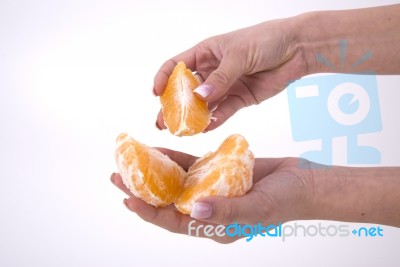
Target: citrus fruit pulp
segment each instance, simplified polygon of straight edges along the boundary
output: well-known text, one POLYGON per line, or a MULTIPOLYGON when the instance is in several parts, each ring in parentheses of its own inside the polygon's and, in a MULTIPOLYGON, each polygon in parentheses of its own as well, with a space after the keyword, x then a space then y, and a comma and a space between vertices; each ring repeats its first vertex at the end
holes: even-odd
POLYGON ((194 203, 201 198, 211 196, 233 197, 243 195, 252 188, 252 178, 254 163, 254 157, 245 138, 237 134, 228 137, 215 152, 211 152, 200 158, 186 172, 176 163, 167 156, 155 149, 140 143, 125 134, 121 134, 117 139, 116 161, 124 183, 135 196, 154 206, 166 206, 174 202, 176 207, 182 214, 190 214, 194 203))
POLYGON ((187 174, 180 166, 156 149, 144 145, 123 133, 118 136, 117 140, 116 159, 118 168, 125 186, 137 197, 154 206, 166 206, 172 203, 181 191, 187 174))
POLYGON ((195 201, 201 198, 211 196, 217 196, 232 197, 244 195, 252 186, 252 176, 254 164, 254 157, 252 153, 248 148, 248 143, 242 136, 236 134, 228 137, 215 152, 211 152, 200 158, 189 168, 188 173, 182 192, 175 201, 175 205, 178 210, 185 214, 190 214, 195 201))
POLYGON ((208 109, 207 102, 201 99, 192 91, 200 85, 199 81, 195 76, 190 69, 186 68, 185 62, 180 61, 177 64, 168 80, 167 85, 160 99, 164 121, 164 123, 172 134, 179 136, 187 136, 197 134, 203 131, 210 124, 211 113, 208 109))

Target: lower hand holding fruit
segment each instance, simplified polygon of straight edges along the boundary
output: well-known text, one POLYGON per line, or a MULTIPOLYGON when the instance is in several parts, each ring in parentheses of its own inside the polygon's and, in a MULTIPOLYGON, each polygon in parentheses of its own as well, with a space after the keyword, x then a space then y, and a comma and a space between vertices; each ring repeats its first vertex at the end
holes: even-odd
MULTIPOLYGON (((313 203, 313 177, 307 168, 299 167, 299 159, 295 158, 270 159, 265 158, 256 158, 252 177, 253 186, 245 195, 234 197, 211 196, 197 199, 190 216, 179 212, 173 204, 163 207, 156 207, 147 203, 141 199, 134 196, 132 192, 124 185, 120 174, 113 174, 111 180, 116 186, 128 195, 124 202, 128 209, 134 212, 146 221, 175 233, 188 234, 189 223, 196 219, 194 226, 203 225, 227 225, 232 223, 247 224, 255 224, 260 223, 264 225, 282 223, 297 219, 306 219, 313 203)), ((182 167, 186 172, 199 158, 184 153, 163 148, 157 149, 182 167)), ((233 242, 239 238, 213 236, 212 239, 218 242, 225 243, 233 242)), ((199 237, 206 237, 201 232, 199 237)))

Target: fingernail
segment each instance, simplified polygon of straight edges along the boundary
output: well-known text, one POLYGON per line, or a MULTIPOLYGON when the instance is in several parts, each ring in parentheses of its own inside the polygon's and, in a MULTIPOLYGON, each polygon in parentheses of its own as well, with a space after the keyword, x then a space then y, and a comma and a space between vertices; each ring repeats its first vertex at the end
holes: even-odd
POLYGON ((210 96, 213 90, 211 86, 209 85, 201 84, 203 85, 198 86, 193 92, 199 95, 200 97, 205 98, 209 96, 209 94, 210 96))
POLYGON ((112 173, 110 178, 113 183, 114 183, 114 180, 113 179, 116 173, 112 172, 114 173, 112 173))
POLYGON ((155 96, 157 96, 155 91, 155 87, 153 87, 152 90, 152 94, 155 96))
POLYGON ((190 216, 191 217, 197 219, 203 219, 208 218, 211 216, 213 209, 212 205, 208 203, 202 202, 198 202, 194 203, 190 216))

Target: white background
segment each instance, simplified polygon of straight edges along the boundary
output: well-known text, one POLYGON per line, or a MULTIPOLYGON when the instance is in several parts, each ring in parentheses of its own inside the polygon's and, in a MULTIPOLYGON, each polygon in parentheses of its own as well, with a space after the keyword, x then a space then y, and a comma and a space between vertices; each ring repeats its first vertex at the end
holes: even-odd
MULTIPOLYGON (((398 266, 400 259, 398 251, 400 230, 384 226, 384 238, 325 238, 321 237, 293 238, 285 241, 257 238, 250 242, 240 241, 230 245, 221 245, 208 240, 173 234, 143 221, 124 207, 122 201, 124 195, 109 182, 109 175, 117 169, 113 156, 115 138, 121 131, 127 131, 137 139, 151 146, 163 146, 199 155, 215 148, 230 133, 240 133, 247 138, 257 157, 297 156, 314 147, 318 147, 318 143, 296 143, 292 140, 286 94, 283 93, 259 106, 243 110, 216 131, 188 138, 179 138, 157 130, 154 124, 160 101, 151 94, 153 76, 164 61, 207 37, 258 23, 266 20, 291 16, 313 10, 365 7, 393 3, 397 1, 368 0, 348 1, 216 1, 206 0, 193 2, 187 1, 14 1, 0 0, 0 7, 0 217, 0 266, 273 266, 398 266)), ((400 133, 398 122, 399 76, 378 77, 383 131, 359 138, 362 142, 376 147, 382 152, 382 165, 399 165, 400 133)), ((336 163, 342 162, 340 145, 336 149, 336 163)))

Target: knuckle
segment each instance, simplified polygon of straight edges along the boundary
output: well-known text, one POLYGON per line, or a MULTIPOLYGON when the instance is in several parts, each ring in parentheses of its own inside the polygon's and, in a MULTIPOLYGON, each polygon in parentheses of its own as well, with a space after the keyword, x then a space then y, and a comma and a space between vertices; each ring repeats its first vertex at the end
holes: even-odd
POLYGON ((210 76, 211 76, 212 80, 220 84, 228 85, 229 81, 229 77, 226 70, 222 69, 223 68, 219 68, 212 72, 210 76))
POLYGON ((237 110, 233 107, 229 106, 225 106, 220 108, 219 108, 213 112, 213 117, 217 118, 217 121, 213 123, 217 124, 215 125, 220 125, 222 124, 235 114, 237 110))
POLYGON ((196 48, 200 50, 208 50, 209 45, 210 47, 211 38, 206 38, 208 39, 205 39, 200 42, 196 45, 196 48))
POLYGON ((188 225, 184 224, 182 219, 180 219, 174 228, 170 229, 167 230, 173 233, 187 234, 187 226, 188 225))
MULTIPOLYGON (((254 203, 263 203, 263 205, 258 205, 254 207, 254 210, 257 215, 257 218, 263 221, 270 221, 270 220, 277 209, 278 204, 276 199, 272 197, 272 195, 267 193, 264 191, 256 190, 259 188, 255 188, 252 193, 255 193, 255 199, 254 203)), ((250 223, 258 223, 254 220, 249 222, 250 223)))
POLYGON ((248 88, 249 91, 251 96, 252 96, 252 101, 249 101, 252 103, 247 106, 254 105, 252 104, 258 105, 262 103, 264 99, 263 98, 259 96, 258 92, 252 88, 248 88))
POLYGON ((228 119, 231 115, 233 112, 233 108, 229 107, 223 107, 225 108, 220 108, 216 110, 213 114, 214 117, 218 118, 218 120, 222 120, 224 121, 228 119))
POLYGON ((238 209, 236 205, 228 205, 223 209, 222 214, 221 222, 223 225, 227 225, 235 222, 238 218, 238 209))

